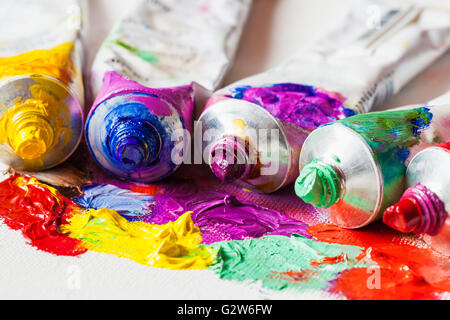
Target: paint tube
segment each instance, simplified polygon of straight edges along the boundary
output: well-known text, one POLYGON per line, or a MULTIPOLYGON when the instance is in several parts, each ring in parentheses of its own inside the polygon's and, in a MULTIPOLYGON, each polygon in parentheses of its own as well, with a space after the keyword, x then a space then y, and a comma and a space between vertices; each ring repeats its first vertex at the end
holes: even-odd
POLYGON ((450 167, 450 142, 441 145, 428 148, 420 152, 413 158, 408 166, 406 173, 406 185, 408 189, 406 190, 398 203, 388 208, 383 215, 383 222, 393 228, 399 231, 408 233, 413 232, 417 234, 426 234, 424 240, 430 244, 433 248, 447 255, 450 255, 450 219, 448 218, 450 210, 450 172, 448 168, 450 167))
POLYGON ((83 33, 85 26, 86 2, 79 0, 45 0, 41 1, 21 0, 4 0, 1 5, 0 22, 0 30, 8 30, 0 35, 0 161, 15 169, 37 171, 54 167, 68 158, 75 150, 81 140, 84 123, 83 50, 83 33))
POLYGON ((233 58, 252 0, 154 0, 141 2, 115 28, 101 48, 93 64, 92 91, 97 96, 86 124, 86 138, 90 151, 97 162, 103 169, 120 178, 148 182, 159 180, 171 174, 179 167, 190 144, 186 131, 191 131, 194 111, 194 89, 202 88, 212 91, 220 84, 233 58), (185 132, 179 135, 181 142, 173 137, 175 132, 185 132))
POLYGON ((298 174, 298 159, 302 145, 308 134, 321 125, 359 113, 368 112, 374 105, 378 105, 397 92, 411 79, 446 51, 450 42, 450 10, 424 6, 412 5, 408 2, 358 1, 356 5, 332 31, 313 45, 278 67, 263 73, 244 79, 216 92, 210 99, 199 121, 198 129, 203 134, 202 145, 205 160, 218 177, 227 182, 234 181, 239 185, 254 191, 267 193, 272 192, 294 181, 298 174), (278 135, 272 136, 268 134, 277 131, 278 135), (248 159, 256 161, 249 164, 248 159))
POLYGON ((315 206, 335 224, 341 227, 350 228, 362 227, 380 218, 385 209, 399 200, 404 189, 404 178, 407 166, 412 157, 426 147, 442 142, 450 140, 450 129, 448 125, 450 118, 450 105, 391 110, 358 115, 323 126, 313 131, 305 141, 300 158, 301 173, 295 185, 296 194, 306 202, 315 206))

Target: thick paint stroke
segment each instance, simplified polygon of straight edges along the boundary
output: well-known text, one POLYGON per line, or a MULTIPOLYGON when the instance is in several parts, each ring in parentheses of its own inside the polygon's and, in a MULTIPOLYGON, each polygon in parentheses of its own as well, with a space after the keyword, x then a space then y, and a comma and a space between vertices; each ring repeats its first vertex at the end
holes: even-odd
POLYGON ((214 262, 214 252, 209 247, 199 244, 202 240, 200 229, 194 225, 189 212, 185 213, 176 221, 161 225, 150 224, 143 222, 130 222, 111 209, 90 209, 70 218, 67 224, 61 226, 61 231, 76 239, 80 239, 89 250, 111 254, 130 259, 142 264, 160 268, 175 269, 205 269, 214 262))
POLYGON ((292 237, 280 236, 265 236, 261 238, 243 241, 232 241, 216 243, 212 246, 218 250, 217 263, 212 268, 222 279, 261 282, 262 287, 277 290, 288 289, 305 290, 312 289, 321 290, 329 288, 329 282, 336 279, 342 271, 363 267, 368 264, 360 258, 364 250, 358 246, 333 244, 312 240, 293 233, 292 237), (320 261, 342 255, 346 258, 341 260, 335 259, 332 263, 315 265, 314 261, 320 261))
POLYGON ((43 251, 58 255, 75 256, 83 253, 87 250, 81 245, 81 241, 67 237, 57 231, 60 224, 64 224, 78 209, 71 201, 59 194, 57 190, 40 183, 34 178, 15 175, 0 183, 0 219, 13 230, 20 230, 31 245, 43 251))
POLYGON ((147 195, 140 193, 134 192, 111 185, 89 185, 82 188, 83 195, 73 200, 75 202, 85 208, 90 209, 111 209, 116 211, 123 217, 131 219, 134 217, 140 217, 147 216, 152 214, 151 206, 156 202, 153 196, 147 195))
POLYGON ((333 284, 331 291, 340 293, 351 299, 373 299, 377 300, 384 299, 392 300, 399 299, 438 299, 441 293, 450 291, 450 260, 446 257, 437 253, 430 249, 418 246, 413 246, 401 240, 401 235, 380 224, 375 224, 360 230, 347 230, 331 225, 319 224, 308 228, 308 232, 321 241, 327 242, 333 245, 337 243, 345 245, 355 245, 365 248, 368 256, 376 265, 366 268, 352 269, 343 271, 333 284), (379 275, 379 279, 375 278, 379 275))
POLYGON ((0 79, 7 77, 22 75, 43 75, 52 77, 61 81, 66 85, 69 85, 73 75, 76 71, 72 56, 74 45, 72 42, 67 42, 50 49, 33 50, 16 56, 0 58, 0 79))
POLYGON ((192 219, 202 232, 203 242, 207 244, 220 241, 249 239, 256 238, 266 235, 290 235, 295 232, 306 237, 310 237, 306 231, 307 225, 300 221, 290 218, 276 210, 264 207, 231 195, 228 193, 197 186, 187 182, 180 181, 164 188, 164 192, 154 195, 156 202, 152 207, 152 215, 138 217, 134 219, 151 223, 162 224, 175 220, 186 211, 192 211, 192 219))
POLYGON ((313 130, 319 126, 356 114, 352 110, 345 108, 343 103, 346 99, 336 92, 328 92, 322 89, 312 87, 293 83, 283 83, 264 87, 250 87, 250 86, 234 88, 231 94, 231 97, 248 101, 256 104, 264 108, 274 116, 284 121, 295 124, 307 130, 313 130))

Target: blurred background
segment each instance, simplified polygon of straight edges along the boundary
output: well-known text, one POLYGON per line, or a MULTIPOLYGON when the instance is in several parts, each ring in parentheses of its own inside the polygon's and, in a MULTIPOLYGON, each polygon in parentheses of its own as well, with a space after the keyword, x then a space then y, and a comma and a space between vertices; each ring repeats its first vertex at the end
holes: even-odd
MULTIPOLYGON (((329 28, 335 18, 343 14, 354 0, 253 0, 253 6, 236 56, 236 60, 225 80, 225 85, 240 79, 266 70, 279 64, 321 35, 329 28)), ((376 109, 380 110, 403 105, 424 103, 450 90, 450 51, 412 81, 398 94, 376 109)), ((115 22, 131 8, 138 0, 89 0, 90 8, 90 54, 89 61, 91 62, 98 48, 111 29, 115 22)), ((444 2, 449 0, 439 0, 444 2)))

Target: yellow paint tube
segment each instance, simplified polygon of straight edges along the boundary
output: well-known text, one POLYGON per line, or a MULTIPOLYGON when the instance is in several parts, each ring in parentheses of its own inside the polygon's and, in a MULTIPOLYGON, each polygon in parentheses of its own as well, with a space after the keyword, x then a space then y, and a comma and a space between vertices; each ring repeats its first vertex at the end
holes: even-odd
POLYGON ((53 167, 67 159, 75 150, 81 140, 84 118, 83 104, 84 106, 82 33, 83 21, 82 16, 85 11, 83 0, 45 0, 41 1, 21 0, 3 0, 0 16, 0 29, 9 31, 0 35, 0 161, 11 167, 21 170, 39 171, 53 167))

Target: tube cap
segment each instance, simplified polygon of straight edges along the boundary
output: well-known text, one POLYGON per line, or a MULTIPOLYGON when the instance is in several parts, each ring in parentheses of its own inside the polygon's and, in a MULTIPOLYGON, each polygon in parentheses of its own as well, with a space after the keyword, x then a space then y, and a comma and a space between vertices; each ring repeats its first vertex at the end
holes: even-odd
POLYGON ((387 225, 396 230, 406 233, 413 232, 419 234, 425 233, 433 236, 438 234, 442 227, 448 214, 445 210, 445 206, 439 198, 430 190, 425 186, 419 183, 414 186, 406 190, 399 202, 385 210, 383 217, 383 222, 387 225))
POLYGON ((251 164, 249 164, 245 145, 241 139, 234 137, 227 137, 218 141, 211 149, 210 166, 215 176, 223 182, 229 183, 247 177, 250 171, 251 164))
POLYGON ((128 119, 120 119, 109 134, 108 138, 110 151, 114 159, 124 167, 130 169, 145 166, 157 160, 160 152, 162 142, 160 134, 153 125, 146 121, 140 121, 128 119))
POLYGON ((10 114, 6 117, 5 131, 8 143, 17 156, 26 160, 32 160, 39 159, 49 151, 53 145, 55 134, 51 124, 51 120, 42 112, 38 112, 31 106, 28 106, 9 110, 10 114))
POLYGON ((330 207, 338 201, 341 195, 341 186, 339 177, 334 168, 330 165, 318 159, 313 159, 301 172, 295 184, 295 192, 302 200, 317 207, 326 208, 330 207))

